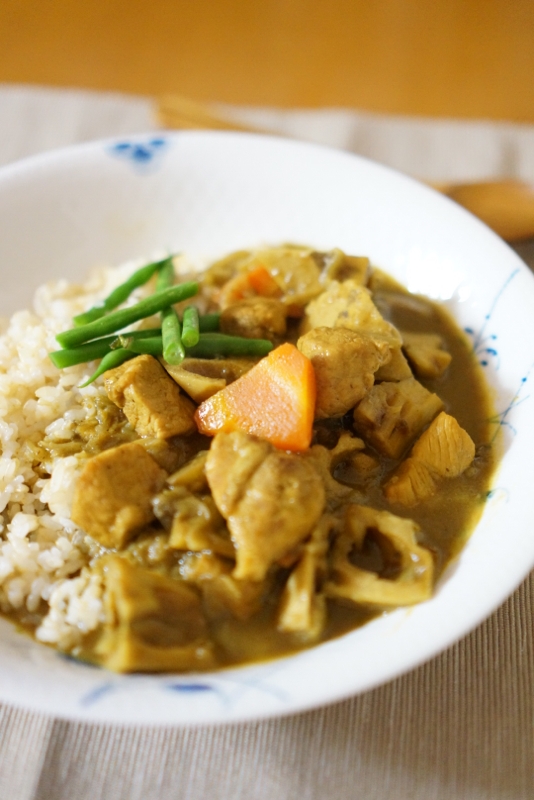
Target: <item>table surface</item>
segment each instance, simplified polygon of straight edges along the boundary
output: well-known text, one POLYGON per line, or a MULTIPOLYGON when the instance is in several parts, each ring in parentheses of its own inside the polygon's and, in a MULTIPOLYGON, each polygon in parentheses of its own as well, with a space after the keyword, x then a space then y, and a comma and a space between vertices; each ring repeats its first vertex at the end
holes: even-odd
POLYGON ((197 99, 286 107, 315 107, 340 106, 395 113, 534 121, 534 48, 532 42, 534 7, 532 0, 327 0, 159 0, 56 0, 42 3, 2 0, 0 7, 0 81, 115 90, 151 95, 170 91, 197 99))

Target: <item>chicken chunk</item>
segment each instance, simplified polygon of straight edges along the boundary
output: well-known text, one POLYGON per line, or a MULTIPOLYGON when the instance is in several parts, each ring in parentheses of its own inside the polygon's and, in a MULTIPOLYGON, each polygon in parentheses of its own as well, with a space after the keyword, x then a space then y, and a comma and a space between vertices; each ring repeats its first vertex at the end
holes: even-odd
POLYGON ((299 456, 280 451, 266 442, 241 432, 219 433, 213 440, 206 463, 206 474, 217 507, 226 520, 236 551, 236 567, 232 575, 237 579, 262 581, 270 566, 307 537, 322 513, 325 501, 325 492, 321 479, 312 465, 299 456))
POLYGON ((326 596, 349 599, 356 603, 384 609, 421 602, 431 596, 433 577, 433 561, 430 552, 418 544, 416 538, 419 528, 414 521, 366 506, 352 504, 347 507, 343 532, 336 540, 332 561, 332 575, 324 589, 326 596), (358 558, 370 545, 369 538, 380 551, 380 566, 370 567, 357 566, 358 558))
POLYGON ((422 378, 438 378, 444 373, 452 360, 452 356, 443 346, 443 338, 437 334, 413 333, 403 333, 403 348, 416 375, 422 378))
POLYGON ((122 548, 133 536, 154 519, 150 498, 163 488, 166 473, 139 443, 131 442, 103 452, 87 461, 75 487, 72 514, 73 521, 106 548, 122 548))
POLYGON ((301 329, 303 333, 318 327, 341 327, 350 329, 388 342, 392 346, 400 346, 402 342, 400 334, 394 326, 383 318, 373 301, 370 291, 350 278, 341 283, 337 281, 332 281, 320 296, 310 302, 307 307, 301 329))
POLYGON ((425 427, 443 409, 443 403, 437 395, 430 392, 413 378, 397 382, 376 383, 354 411, 354 427, 364 440, 385 456, 392 458, 400 458, 425 427))
POLYGON ((409 457, 402 463, 384 486, 384 493, 390 502, 410 506, 433 495, 443 479, 456 477, 462 474, 471 464, 475 455, 475 445, 469 435, 452 416, 442 411, 416 442, 409 457))
POLYGON ((387 342, 374 339, 345 328, 317 327, 298 339, 297 347, 311 361, 315 371, 317 392, 316 409, 315 415, 317 419, 343 415, 357 404, 374 384, 374 375, 378 368, 390 359, 390 348, 387 342))
POLYGON ((225 334, 257 339, 267 339, 273 342, 279 342, 286 332, 286 324, 287 310, 283 303, 276 298, 258 297, 244 299, 229 306, 222 311, 220 319, 220 329, 225 334))
POLYGON ((99 661, 109 669, 120 672, 188 670, 211 667, 214 663, 212 646, 208 639, 206 622, 202 613, 200 597, 196 591, 181 581, 173 580, 153 571, 133 565, 117 555, 104 559, 103 571, 105 581, 104 606, 106 620, 102 636, 95 648, 95 653, 99 661))
POLYGON ((141 355, 106 373, 104 384, 109 398, 121 408, 131 424, 140 436, 167 438, 177 435, 192 433, 196 428, 193 418, 195 406, 180 390, 156 359, 149 355, 141 355))

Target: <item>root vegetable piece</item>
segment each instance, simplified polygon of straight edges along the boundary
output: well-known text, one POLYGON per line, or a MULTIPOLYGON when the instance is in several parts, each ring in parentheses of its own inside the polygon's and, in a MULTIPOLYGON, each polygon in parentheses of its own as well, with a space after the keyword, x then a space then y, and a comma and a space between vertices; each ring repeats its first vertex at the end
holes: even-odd
POLYGON ((356 504, 346 506, 344 533, 337 538, 333 548, 331 578, 324 587, 325 594, 330 597, 341 598, 372 607, 387 609, 401 605, 409 605, 421 602, 429 598, 432 592, 434 566, 431 552, 416 542, 419 527, 413 520, 399 517, 388 512, 356 504), (362 568, 351 561, 351 553, 355 550, 355 555, 365 549, 365 543, 368 536, 379 541, 386 561, 392 561, 395 575, 380 574, 371 569, 362 568))
POLYGON ((279 448, 294 451, 306 450, 311 442, 316 396, 315 374, 311 362, 291 344, 285 343, 271 352, 246 374, 202 403, 196 411, 195 418, 199 431, 206 435, 214 435, 220 431, 229 432, 240 430, 266 440, 279 448))
POLYGON ((443 408, 443 401, 435 394, 430 392, 412 377, 398 382, 385 382, 374 385, 354 411, 354 426, 357 433, 380 453, 390 458, 400 458, 421 432, 443 408))

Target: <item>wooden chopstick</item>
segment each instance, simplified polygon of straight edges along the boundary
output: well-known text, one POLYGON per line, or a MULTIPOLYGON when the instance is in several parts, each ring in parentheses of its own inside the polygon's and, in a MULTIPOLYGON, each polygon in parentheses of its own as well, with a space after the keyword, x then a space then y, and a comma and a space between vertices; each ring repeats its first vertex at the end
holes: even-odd
POLYGON ((176 95, 165 95, 158 99, 156 109, 157 118, 160 125, 166 128, 177 129, 201 129, 224 130, 259 133, 264 132, 251 126, 241 124, 215 114, 204 104, 176 95))
MULTIPOLYGON (((506 241, 511 242, 523 241, 534 237, 534 188, 528 184, 514 179, 479 182, 473 183, 452 183, 430 184, 436 189, 464 207, 484 222, 506 241)), ((177 95, 164 95, 157 100, 156 111, 158 123, 163 127, 173 129, 223 130, 262 133, 267 131, 237 122, 215 113, 205 104, 177 95)))

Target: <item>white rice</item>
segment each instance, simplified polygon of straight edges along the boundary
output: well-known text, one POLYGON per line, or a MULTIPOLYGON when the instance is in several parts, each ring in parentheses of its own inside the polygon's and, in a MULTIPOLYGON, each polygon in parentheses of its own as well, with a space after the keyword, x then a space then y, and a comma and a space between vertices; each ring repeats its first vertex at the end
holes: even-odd
MULTIPOLYGON (((102 587, 98 577, 89 573, 91 542, 71 520, 70 511, 74 487, 84 456, 51 457, 45 464, 51 477, 41 478, 34 469, 28 443, 37 445, 45 436, 58 442, 68 442, 74 435, 76 424, 92 415, 91 404, 82 405, 83 400, 103 391, 99 382, 84 389, 77 388, 95 368, 95 363, 57 370, 47 355, 58 347, 54 335, 72 326, 72 317, 104 297, 143 262, 139 261, 112 270, 102 268, 94 273, 86 285, 78 286, 62 281, 39 288, 35 298, 33 311, 18 312, 1 328, 0 343, 0 609, 5 613, 25 607, 30 612, 36 612, 43 600, 49 609, 36 632, 37 639, 68 650, 78 643, 83 635, 97 627, 102 618, 102 587)), ((138 290, 130 301, 135 302, 144 290, 138 290)))

